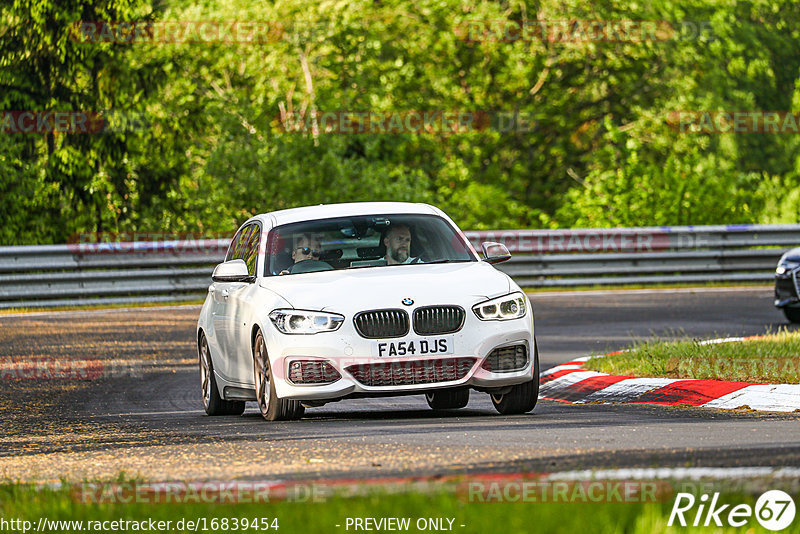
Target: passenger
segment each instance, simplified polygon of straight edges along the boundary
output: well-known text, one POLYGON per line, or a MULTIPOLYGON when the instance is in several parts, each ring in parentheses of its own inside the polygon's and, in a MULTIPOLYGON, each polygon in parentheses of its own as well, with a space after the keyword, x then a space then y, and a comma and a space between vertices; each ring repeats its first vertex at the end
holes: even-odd
MULTIPOLYGON (((294 241, 295 245, 292 250, 291 255, 294 264, 307 260, 319 260, 321 252, 321 245, 319 239, 311 233, 303 233, 295 236, 294 241)), ((291 273, 291 267, 283 270, 278 274, 283 275, 291 273)))
POLYGON ((295 237, 295 244, 291 256, 295 263, 306 260, 314 259, 319 260, 321 252, 320 240, 311 233, 303 233, 295 237))

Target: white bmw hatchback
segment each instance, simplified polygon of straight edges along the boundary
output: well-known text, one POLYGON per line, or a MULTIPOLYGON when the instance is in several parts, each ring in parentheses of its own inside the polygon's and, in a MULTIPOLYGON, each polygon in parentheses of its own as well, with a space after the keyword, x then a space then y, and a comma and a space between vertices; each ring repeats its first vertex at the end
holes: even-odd
POLYGON ((539 363, 530 302, 512 279, 491 265, 511 257, 503 244, 483 243, 483 260, 451 219, 432 205, 404 203, 354 203, 289 209, 255 216, 243 224, 232 241, 224 262, 216 266, 196 329, 204 408, 208 415, 242 414, 246 401, 255 401, 267 420, 298 419, 306 408, 348 398, 424 394, 431 408, 443 411, 467 406, 470 389, 489 394, 497 411, 503 414, 529 413, 537 403, 539 363))

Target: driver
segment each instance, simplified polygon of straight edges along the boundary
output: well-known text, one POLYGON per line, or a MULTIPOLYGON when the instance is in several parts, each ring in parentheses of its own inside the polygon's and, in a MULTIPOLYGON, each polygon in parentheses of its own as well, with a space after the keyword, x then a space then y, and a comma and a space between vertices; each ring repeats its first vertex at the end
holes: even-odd
POLYGON ((390 228, 383 239, 383 243, 386 248, 386 257, 387 265, 408 264, 413 262, 418 259, 410 257, 411 237, 411 232, 409 226, 402 224, 390 228))

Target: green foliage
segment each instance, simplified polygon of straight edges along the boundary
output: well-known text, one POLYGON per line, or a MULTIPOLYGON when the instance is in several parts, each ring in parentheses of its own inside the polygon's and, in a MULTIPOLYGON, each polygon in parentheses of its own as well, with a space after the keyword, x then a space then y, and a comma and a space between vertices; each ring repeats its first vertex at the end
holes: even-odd
POLYGON ((72 233, 90 231, 152 231, 230 232, 252 213, 325 202, 403 200, 435 203, 468 229, 579 226, 619 226, 800 221, 800 136, 783 134, 695 134, 677 131, 668 116, 680 110, 800 110, 800 29, 790 22, 800 19, 800 4, 792 0, 600 2, 542 0, 517 3, 387 0, 249 2, 244 0, 102 1, 15 0, 0 8, 4 31, 0 32, 0 107, 9 110, 114 110, 145 113, 149 127, 133 131, 100 134, 2 135, 0 169, 0 244, 63 242, 72 233), (368 111, 451 110, 518 113, 531 118, 531 128, 464 133, 340 134, 282 131, 281 116, 309 117, 313 111, 368 111), (284 33, 259 43, 81 43, 70 36, 71 24, 80 21, 278 21, 284 33), (666 21, 679 31, 655 40, 522 40, 469 39, 465 29, 477 21, 561 21, 572 20, 666 21))
MULTIPOLYGON (((751 192, 759 177, 745 174, 720 155, 706 150, 707 139, 696 140, 678 137, 670 148, 656 146, 660 141, 655 139, 645 142, 634 132, 622 132, 609 123, 605 142, 590 165, 587 177, 580 182, 583 187, 572 188, 566 195, 567 203, 557 212, 560 219, 580 227, 658 225, 718 224, 722 222, 729 224, 752 222, 754 218, 754 203, 758 208, 759 198, 751 192), (664 150, 668 156, 660 162, 656 155, 664 150)), ((651 135, 665 128, 654 125, 646 131, 651 135)), ((665 139, 672 139, 670 132, 663 133, 665 139)))

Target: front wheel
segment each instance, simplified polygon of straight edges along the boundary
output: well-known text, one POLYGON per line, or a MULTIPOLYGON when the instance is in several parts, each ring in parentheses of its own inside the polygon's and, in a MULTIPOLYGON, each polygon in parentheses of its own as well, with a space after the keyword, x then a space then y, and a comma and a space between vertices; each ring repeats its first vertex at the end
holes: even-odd
POLYGON ((201 385, 203 403, 206 414, 210 416, 225 415, 240 415, 244 412, 245 406, 244 401, 231 401, 222 399, 219 394, 213 369, 213 363, 205 334, 202 333, 198 345, 201 385))
POLYGON ((260 412, 265 419, 271 421, 300 419, 304 412, 304 408, 299 401, 282 399, 277 396, 271 368, 262 332, 257 332, 254 347, 254 376, 256 396, 260 412))
POLYGON ((503 415, 521 414, 529 412, 533 410, 538 400, 539 384, 539 370, 538 347, 534 338, 534 357, 533 380, 524 383, 512 386, 510 392, 499 395, 491 394, 491 400, 496 410, 503 415))
POLYGON ((800 308, 796 308, 784 307, 783 310, 784 314, 789 321, 793 323, 800 323, 800 308))
POLYGON ((460 409, 468 405, 470 391, 466 388, 460 388, 458 389, 446 389, 425 393, 426 400, 431 409, 438 410, 445 410, 460 409))

